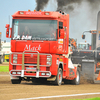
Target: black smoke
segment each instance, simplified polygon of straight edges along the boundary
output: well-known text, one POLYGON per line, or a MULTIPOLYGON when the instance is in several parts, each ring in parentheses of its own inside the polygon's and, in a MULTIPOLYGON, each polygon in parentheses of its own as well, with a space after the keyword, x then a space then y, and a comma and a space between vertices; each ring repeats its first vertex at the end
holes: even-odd
POLYGON ((41 10, 43 10, 46 5, 47 5, 49 0, 36 0, 37 6, 35 9, 38 11, 41 10))
MULTIPOLYGON (((82 2, 87 2, 89 4, 90 10, 94 10, 95 12, 95 9, 99 7, 100 3, 100 0, 56 0, 57 2, 57 12, 58 10, 67 11, 65 12, 69 11, 73 11, 75 7, 75 5, 79 5, 77 6, 81 5, 82 2)), ((36 10, 43 10, 45 6, 47 6, 49 0, 36 0, 37 6, 36 5, 36 10)))
POLYGON ((57 12, 58 10, 66 11, 67 12, 67 11, 73 11, 74 10, 74 6, 73 6, 74 4, 81 4, 82 0, 57 0, 57 5, 59 6, 57 7, 57 12), (73 5, 72 4, 73 4, 73 5))
MULTIPOLYGON (((90 10, 95 11, 98 7, 99 9, 100 4, 100 0, 57 0, 57 6, 58 4, 57 11, 60 10, 68 12, 66 11, 70 12, 68 11, 73 11, 75 7, 75 5, 76 5, 80 6, 82 2, 87 2, 89 4, 90 10)), ((85 6, 85 5, 84 4, 84 6, 85 6)))
MULTIPOLYGON (((69 28, 70 33, 70 37, 77 39, 79 40, 77 41, 81 41, 81 35, 84 31, 93 30, 97 29, 96 28, 97 18, 97 14, 100 9, 100 0, 51 0, 52 2, 56 1, 57 6, 55 7, 55 11, 59 11, 60 10, 65 12, 70 15, 70 28, 69 26, 70 30, 69 28), (79 36, 80 38, 78 38, 79 36)), ((36 10, 41 10, 39 9, 43 10, 45 6, 46 7, 48 4, 49 0, 36 0, 37 6, 36 5, 36 10)), ((91 39, 88 39, 87 41, 89 40, 89 43, 91 39)), ((53 6, 55 5, 50 5, 53 6)))

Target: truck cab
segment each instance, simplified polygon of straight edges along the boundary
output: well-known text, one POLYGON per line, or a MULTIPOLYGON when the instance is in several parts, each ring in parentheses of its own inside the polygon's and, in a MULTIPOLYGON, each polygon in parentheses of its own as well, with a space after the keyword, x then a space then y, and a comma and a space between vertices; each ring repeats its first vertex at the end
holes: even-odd
POLYGON ((73 66, 73 65, 66 55, 67 56, 69 52, 68 45, 69 47, 69 15, 61 12, 57 12, 39 11, 18 11, 12 15, 12 28, 10 28, 9 27, 9 24, 6 24, 6 37, 11 38, 11 52, 10 56, 9 69, 11 77, 11 80, 13 84, 20 83, 22 79, 26 80, 32 80, 32 82, 39 79, 45 79, 53 77, 56 77, 55 82, 57 85, 61 85, 62 81, 62 79, 66 79, 73 80, 75 84, 79 84, 79 73, 77 78, 77 67, 73 66), (77 79, 78 77, 78 81, 76 81, 77 79), (69 62, 69 60, 70 61, 70 65, 69 62), (10 33, 9 30, 9 29, 10 29, 10 33))
POLYGON ((91 45, 88 44, 90 43, 86 43, 80 42, 78 45, 78 49, 81 50, 91 50, 91 45))

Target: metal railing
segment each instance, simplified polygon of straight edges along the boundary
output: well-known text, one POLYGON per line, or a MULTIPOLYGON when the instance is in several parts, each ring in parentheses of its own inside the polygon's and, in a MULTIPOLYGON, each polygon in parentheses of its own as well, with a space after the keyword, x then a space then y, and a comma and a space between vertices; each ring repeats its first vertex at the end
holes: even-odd
MULTIPOLYGON (((31 75, 24 75, 24 72, 28 71, 32 71, 30 70, 25 69, 25 66, 37 66, 36 71, 33 72, 36 72, 36 76, 31 76, 34 77, 50 77, 51 75, 51 72, 49 71, 40 71, 40 67, 40 66, 45 67, 50 67, 52 63, 52 55, 50 54, 46 54, 40 53, 37 51, 25 51, 22 53, 18 52, 14 52, 10 54, 10 63, 11 65, 15 65, 22 66, 22 70, 14 70, 14 69, 10 71, 10 75, 15 76, 22 76, 20 77, 29 76, 31 75), (32 54, 37 56, 37 64, 29 64, 31 63, 25 64, 25 55, 27 54, 32 54), (46 55, 46 60, 48 55, 50 59, 50 64, 49 65, 45 64, 46 65, 40 65, 40 55, 46 55), (13 55, 16 54, 17 56, 17 62, 19 58, 18 54, 22 54, 21 59, 22 57, 22 64, 14 63, 13 62, 13 55), (39 76, 39 73, 41 72, 48 72, 50 75, 48 76, 39 76), (12 75, 11 72, 14 71, 21 71, 21 75, 12 75)), ((44 62, 47 63, 47 62, 48 61, 44 62)))
POLYGON ((10 55, 10 64, 13 65, 22 65, 22 69, 23 67, 24 66, 26 65, 29 66, 27 65, 32 66, 37 66, 38 69, 40 67, 38 66, 50 67, 52 63, 52 55, 51 54, 47 54, 39 53, 38 51, 24 51, 23 53, 17 52, 12 52, 10 55), (25 59, 25 55, 24 57, 25 54, 35 54, 36 55, 37 54, 37 64, 26 64, 24 63, 25 59), (40 55, 45 55, 50 56, 51 61, 50 65, 46 65, 48 64, 44 65, 40 65, 39 63, 40 57, 40 55), (14 63, 11 62, 12 58, 12 54, 22 54, 22 64, 14 63), (30 52, 32 52, 33 52, 33 53, 29 53, 30 52), (34 53, 34 52, 36 52, 38 53, 34 53), (28 52, 28 53, 27 53, 24 52, 28 52))

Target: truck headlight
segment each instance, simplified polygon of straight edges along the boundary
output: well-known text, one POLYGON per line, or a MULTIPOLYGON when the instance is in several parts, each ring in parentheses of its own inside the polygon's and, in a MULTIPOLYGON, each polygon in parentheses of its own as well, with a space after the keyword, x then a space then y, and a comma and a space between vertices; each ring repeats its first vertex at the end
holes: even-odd
POLYGON ((44 76, 45 74, 46 73, 42 73, 40 74, 44 76))
POLYGON ((47 65, 50 65, 51 63, 52 62, 47 62, 47 65))
POLYGON ((47 65, 51 65, 51 57, 49 56, 47 56, 47 65))
POLYGON ((21 74, 21 72, 17 72, 17 74, 21 74))
POLYGON ((51 58, 47 58, 47 62, 50 62, 51 60, 51 58))
POLYGON ((51 73, 46 73, 47 76, 51 75, 49 74, 51 73))
POLYGON ((17 63, 17 54, 13 54, 13 63, 17 63))
POLYGON ((17 59, 17 54, 13 54, 13 59, 17 59))
POLYGON ((17 55, 16 57, 13 57, 13 59, 17 59, 17 55))
POLYGON ((16 72, 12 72, 12 74, 16 74, 16 72))
POLYGON ((14 58, 13 63, 17 63, 17 59, 16 61, 14 58))

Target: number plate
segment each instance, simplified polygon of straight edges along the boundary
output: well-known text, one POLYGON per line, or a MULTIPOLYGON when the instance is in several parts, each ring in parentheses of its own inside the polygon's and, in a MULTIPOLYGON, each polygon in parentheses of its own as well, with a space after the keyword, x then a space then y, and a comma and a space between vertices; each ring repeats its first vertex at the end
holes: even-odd
POLYGON ((36 68, 33 68, 27 67, 26 70, 36 70, 36 68))

